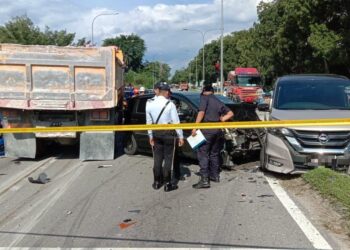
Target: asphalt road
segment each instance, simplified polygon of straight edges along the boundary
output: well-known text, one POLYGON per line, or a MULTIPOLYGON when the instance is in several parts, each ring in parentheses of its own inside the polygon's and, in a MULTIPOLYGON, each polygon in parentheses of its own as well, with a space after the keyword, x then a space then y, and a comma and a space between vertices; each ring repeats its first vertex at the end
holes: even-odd
POLYGON ((63 152, 62 154, 51 156, 34 161, 22 161, 14 159, 0 158, 0 247, 123 247, 225 247, 314 249, 314 245, 287 211, 271 188, 264 174, 251 167, 233 171, 221 172, 221 183, 212 183, 212 188, 204 190, 194 190, 191 186, 199 180, 196 174, 199 166, 187 163, 182 166, 182 172, 186 174, 186 180, 179 183, 179 189, 166 194, 163 190, 154 191, 151 186, 152 180, 152 157, 139 155, 131 157, 124 155, 111 162, 80 162, 75 153, 63 152), (33 184, 28 182, 27 176, 37 177, 41 172, 45 172, 51 180, 46 184, 33 184))

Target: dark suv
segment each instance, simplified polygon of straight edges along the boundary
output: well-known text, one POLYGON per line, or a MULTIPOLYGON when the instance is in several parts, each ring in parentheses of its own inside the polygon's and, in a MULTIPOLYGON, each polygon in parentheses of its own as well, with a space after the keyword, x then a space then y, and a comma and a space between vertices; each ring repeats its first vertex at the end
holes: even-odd
MULTIPOLYGON (((222 153, 224 165, 232 165, 232 158, 234 153, 245 152, 256 148, 260 148, 260 141, 255 130, 247 130, 225 129, 225 137, 226 141, 225 145, 225 149, 222 153)), ((193 92, 172 92, 171 99, 177 107, 179 116, 181 123, 187 123, 194 122, 197 115, 200 99, 200 94, 193 92)), ((146 124, 146 118, 145 109, 147 100, 153 97, 153 94, 149 94, 129 99, 128 110, 126 113, 125 124, 146 124)), ((140 152, 151 153, 152 151, 149 142, 147 131, 137 131, 133 132, 129 132, 126 137, 125 147, 124 149, 126 154, 132 155, 140 152)), ((233 111, 235 115, 233 120, 248 121, 260 120, 255 112, 256 106, 252 104, 236 103, 229 99, 223 96, 217 95, 217 98, 233 111)), ((193 149, 185 141, 185 145, 180 149, 180 156, 196 159, 196 155, 193 149)), ((191 130, 183 130, 185 139, 190 136, 191 130)))

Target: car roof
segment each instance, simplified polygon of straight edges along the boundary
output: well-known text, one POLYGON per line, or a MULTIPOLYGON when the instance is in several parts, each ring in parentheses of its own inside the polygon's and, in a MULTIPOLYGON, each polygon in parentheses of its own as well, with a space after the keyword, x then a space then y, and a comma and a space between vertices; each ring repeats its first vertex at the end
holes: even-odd
MULTIPOLYGON (((195 104, 193 101, 198 98, 199 98, 200 94, 200 92, 182 91, 173 91, 171 95, 174 97, 182 97, 187 99, 193 103, 194 104, 195 104)), ((223 96, 220 96, 220 101, 224 101, 225 104, 235 104, 232 100, 223 96), (223 100, 224 98, 225 100, 225 101, 223 100)), ((147 94, 135 97, 136 98, 146 98, 148 99, 153 97, 154 95, 154 93, 150 94, 147 94)))
POLYGON ((349 81, 349 79, 347 77, 339 75, 327 74, 299 74, 295 75, 289 75, 283 76, 279 78, 279 81, 298 81, 296 82, 302 81, 309 80, 322 81, 320 80, 335 81, 344 80, 349 81))

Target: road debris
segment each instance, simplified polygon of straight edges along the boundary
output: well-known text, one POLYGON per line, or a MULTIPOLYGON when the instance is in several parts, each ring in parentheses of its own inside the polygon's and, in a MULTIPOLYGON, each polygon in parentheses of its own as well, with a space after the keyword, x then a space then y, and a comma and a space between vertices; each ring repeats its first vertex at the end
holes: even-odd
POLYGON ((236 179, 238 177, 235 177, 228 179, 228 182, 230 182, 236 179))
POLYGON ((45 184, 49 182, 50 180, 50 178, 48 178, 46 173, 43 173, 39 174, 39 175, 37 179, 35 179, 32 177, 28 177, 28 181, 31 183, 40 184, 45 184))
POLYGON ((119 228, 122 229, 122 230, 127 228, 137 223, 135 222, 137 221, 133 221, 130 219, 126 219, 123 221, 124 222, 119 224, 119 228))
POLYGON ((265 194, 257 196, 259 198, 265 198, 270 197, 274 197, 274 195, 268 194, 265 194))
POLYGON ((127 212, 131 213, 135 213, 139 214, 141 211, 142 210, 130 210, 127 212))
POLYGON ((112 165, 99 165, 98 168, 107 168, 112 167, 112 165))

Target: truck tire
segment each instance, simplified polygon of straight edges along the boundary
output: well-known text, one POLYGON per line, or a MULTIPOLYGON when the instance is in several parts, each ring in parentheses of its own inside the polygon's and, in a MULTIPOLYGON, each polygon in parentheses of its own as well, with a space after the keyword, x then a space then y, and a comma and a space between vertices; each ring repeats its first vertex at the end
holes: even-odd
POLYGON ((137 153, 138 149, 138 146, 135 137, 133 133, 132 133, 128 135, 127 134, 124 148, 124 152, 128 155, 135 155, 137 153))

